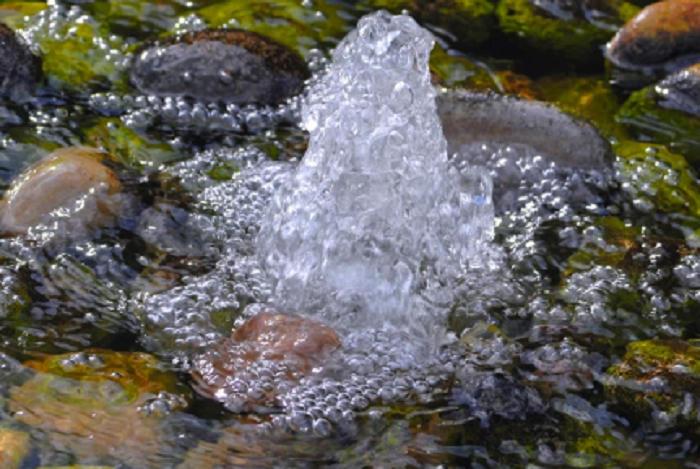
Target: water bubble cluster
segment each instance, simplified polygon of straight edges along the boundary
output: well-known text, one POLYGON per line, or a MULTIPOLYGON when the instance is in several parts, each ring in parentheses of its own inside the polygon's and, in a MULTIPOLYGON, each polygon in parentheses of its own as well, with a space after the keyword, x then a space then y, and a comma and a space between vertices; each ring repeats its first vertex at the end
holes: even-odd
POLYGON ((412 18, 381 12, 365 17, 336 49, 329 72, 311 87, 303 111, 303 124, 310 133, 309 149, 290 182, 274 196, 258 239, 258 255, 272 282, 275 301, 282 310, 312 312, 342 331, 366 327, 412 329, 412 336, 439 343, 446 312, 442 305, 451 302, 453 284, 467 267, 478 262, 480 250, 492 238, 491 178, 475 169, 470 178, 462 178, 448 162, 445 142, 435 104, 435 91, 430 82, 428 59, 434 36, 418 26, 412 18))

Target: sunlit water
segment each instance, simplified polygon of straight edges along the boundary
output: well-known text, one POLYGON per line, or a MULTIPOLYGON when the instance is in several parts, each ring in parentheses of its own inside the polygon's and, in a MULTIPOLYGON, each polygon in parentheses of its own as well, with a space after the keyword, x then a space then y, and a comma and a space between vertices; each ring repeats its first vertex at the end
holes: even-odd
MULTIPOLYGON (((66 228, 60 218, 28 240, 2 239, 0 248, 3 259, 0 309, 4 349, 0 390, 9 402, 1 415, 2 427, 30 433, 31 450, 25 466, 85 464, 124 467, 208 467, 218 464, 380 465, 409 466, 448 464, 589 466, 656 464, 656 458, 694 459, 697 443, 690 426, 700 404, 690 391, 678 397, 674 411, 651 410, 650 423, 624 419, 602 390, 616 380, 605 371, 620 360, 628 342, 659 337, 697 336, 692 316, 700 296, 700 261, 696 252, 681 250, 663 236, 690 229, 672 215, 652 212, 655 189, 643 181, 662 180, 670 187, 679 187, 679 172, 654 158, 654 152, 630 174, 621 159, 602 171, 567 168, 524 146, 483 143, 446 155, 425 66, 432 37, 406 16, 370 18, 337 49, 329 66, 320 50, 306 56, 315 74, 302 116, 298 99, 277 108, 249 108, 116 92, 96 93, 79 103, 136 129, 146 126, 167 129, 157 138, 182 150, 181 162, 147 165, 133 183, 139 196, 151 189, 143 175, 161 172, 166 181, 177 181, 176 196, 160 194, 158 203, 126 202, 120 225, 65 246, 66 228), (151 397, 125 412, 119 387, 62 378, 45 385, 20 363, 37 352, 75 352, 64 366, 101 366, 95 355, 76 353, 96 344, 118 350, 143 349, 157 355, 161 367, 187 373, 237 324, 264 308, 305 315, 334 326, 342 333, 342 349, 314 374, 294 383, 285 379, 281 364, 253 363, 224 389, 220 407, 202 398, 186 413, 168 393, 151 397), (621 239, 608 237, 603 217, 617 216, 642 235, 621 239), (207 149, 186 146, 187 134, 209 131, 232 133, 207 149), (306 155, 289 148, 305 138, 295 129, 279 130, 302 119, 312 138, 306 155), (602 265, 591 253, 614 260, 631 250, 627 264, 602 265), (16 322, 17 306, 30 305, 27 321, 16 322), (495 208, 488 203, 491 180, 496 187, 495 208), (272 388, 280 399, 260 400, 272 388), (270 131, 247 139, 236 133, 270 131)), ((74 130, 83 122, 73 103, 52 94, 47 105, 30 104, 28 114, 38 136, 63 145, 84 143, 74 130)), ((99 24, 80 8, 58 6, 30 18, 25 27, 26 38, 69 37, 72 23, 99 24)), ((45 154, 17 133, 3 135, 3 161, 16 170, 45 154)), ((95 39, 100 62, 122 64, 129 52, 118 36, 95 39)), ((166 27, 183 31, 202 28, 202 19, 188 15, 166 27)), ((657 378, 641 388, 669 391, 667 383, 657 378)), ((15 174, 3 167, 5 182, 15 174)))

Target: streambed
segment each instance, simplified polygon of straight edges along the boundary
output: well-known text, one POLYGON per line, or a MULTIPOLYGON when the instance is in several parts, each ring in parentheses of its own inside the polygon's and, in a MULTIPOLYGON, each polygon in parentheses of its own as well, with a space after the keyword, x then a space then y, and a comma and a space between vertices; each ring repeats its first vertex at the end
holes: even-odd
MULTIPOLYGON (((452 3, 322 2, 89 2, 77 4, 9 3, 0 7, 0 17, 42 56, 43 78, 29 96, 11 96, 4 102, 0 175, 6 191, 22 172, 58 148, 84 145, 103 149, 98 170, 108 189, 107 206, 90 198, 28 231, 15 220, 54 202, 57 195, 34 187, 29 208, 3 219, 2 259, 0 464, 9 467, 199 467, 264 466, 487 467, 566 466, 693 467, 697 460, 699 352, 697 322, 700 257, 697 251, 698 191, 691 92, 674 106, 658 105, 664 86, 641 88, 651 75, 607 70, 601 46, 643 6, 624 3, 562 8, 517 1, 452 3), (470 251, 458 280, 444 283, 449 295, 428 296, 411 309, 435 313, 442 333, 430 344, 408 326, 399 337, 361 325, 337 312, 291 311, 332 325, 339 331, 342 354, 329 357, 325 376, 274 364, 218 360, 239 346, 225 342, 233 331, 275 302, 276 291, 259 259, 257 235, 271 198, 289 184, 308 147, 308 135, 301 127, 302 100, 294 97, 301 87, 287 67, 308 67, 306 91, 324 79, 333 49, 362 16, 379 8, 408 9, 437 37, 430 70, 447 139, 450 162, 469 185, 467 207, 487 207, 494 225, 479 225, 469 239, 494 235, 487 253, 470 251), (245 55, 244 68, 214 76, 222 86, 243 75, 249 89, 214 102, 196 86, 207 74, 176 67, 173 83, 194 91, 149 91, 129 77, 136 57, 147 63, 149 41, 178 32, 196 44, 196 32, 224 26, 257 31, 304 59, 283 59, 277 82, 260 79, 273 73, 245 55), (257 83, 290 96, 262 103, 251 87, 257 83), (535 35, 537 23, 547 25, 547 34, 579 32, 582 41, 535 35), (296 372, 289 390, 279 385, 296 372)), ((282 311, 317 304, 320 299, 291 300, 282 311)), ((402 311, 391 320, 400 327, 411 318, 402 311)), ((316 341, 336 346, 331 332, 316 341)), ((426 275, 424 281, 440 283, 445 277, 426 275)))

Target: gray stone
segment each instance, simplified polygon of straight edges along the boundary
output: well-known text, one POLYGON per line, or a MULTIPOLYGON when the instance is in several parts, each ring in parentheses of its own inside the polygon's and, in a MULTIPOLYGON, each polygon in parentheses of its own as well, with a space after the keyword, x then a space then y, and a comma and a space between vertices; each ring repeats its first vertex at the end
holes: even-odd
POLYGON ((161 40, 137 51, 129 72, 130 84, 144 94, 163 96, 184 96, 205 101, 220 101, 241 104, 276 104, 301 91, 305 80, 310 74, 304 61, 296 54, 284 46, 259 34, 247 31, 222 29, 198 31, 161 40))

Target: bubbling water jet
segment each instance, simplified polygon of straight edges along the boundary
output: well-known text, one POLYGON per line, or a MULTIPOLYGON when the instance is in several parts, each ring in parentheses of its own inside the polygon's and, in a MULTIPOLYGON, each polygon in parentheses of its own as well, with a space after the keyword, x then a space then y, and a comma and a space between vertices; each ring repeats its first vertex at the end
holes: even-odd
POLYGON ((483 250, 493 235, 493 212, 490 176, 473 167, 461 172, 448 162, 447 149, 435 103, 436 93, 430 82, 428 60, 435 38, 406 15, 393 16, 381 11, 364 18, 336 49, 327 75, 310 89, 302 114, 304 127, 311 133, 308 150, 289 184, 275 193, 256 241, 259 259, 272 281, 274 302, 281 311, 317 315, 343 333, 363 329, 391 329, 409 335, 413 340, 440 343, 444 338, 447 311, 451 305, 456 284, 468 269, 480 264, 483 250))

